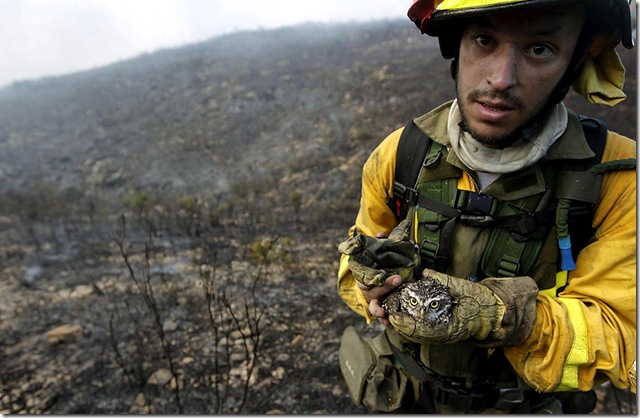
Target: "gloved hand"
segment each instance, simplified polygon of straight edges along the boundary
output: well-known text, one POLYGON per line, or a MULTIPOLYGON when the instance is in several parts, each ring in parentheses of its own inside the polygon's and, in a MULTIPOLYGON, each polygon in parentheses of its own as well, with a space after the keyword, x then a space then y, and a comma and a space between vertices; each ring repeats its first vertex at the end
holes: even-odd
POLYGON ((420 258, 414 243, 410 239, 409 229, 412 223, 408 220, 404 220, 392 231, 388 238, 376 238, 358 234, 341 243, 338 248, 341 253, 348 256, 348 267, 357 281, 367 286, 383 286, 387 277, 397 274, 407 281, 412 279, 414 270, 419 264, 420 258))
POLYGON ((453 300, 451 311, 449 317, 433 322, 418 321, 407 312, 390 313, 389 320, 396 330, 407 339, 419 343, 437 344, 446 343, 454 343, 471 338, 483 341, 490 333, 500 329, 505 310, 505 305, 501 299, 487 287, 483 285, 437 272, 426 268, 423 272, 424 278, 429 277, 447 288, 453 300))

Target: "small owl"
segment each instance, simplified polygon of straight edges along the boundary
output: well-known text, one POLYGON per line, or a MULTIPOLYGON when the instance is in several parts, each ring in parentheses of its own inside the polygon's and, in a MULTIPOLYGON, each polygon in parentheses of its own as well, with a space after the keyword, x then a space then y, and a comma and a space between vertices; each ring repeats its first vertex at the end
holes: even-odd
POLYGON ((389 315, 402 312, 408 314, 418 323, 428 326, 432 326, 449 322, 451 315, 451 310, 455 301, 449 293, 449 288, 443 285, 429 277, 400 286, 387 296, 382 306, 389 315))

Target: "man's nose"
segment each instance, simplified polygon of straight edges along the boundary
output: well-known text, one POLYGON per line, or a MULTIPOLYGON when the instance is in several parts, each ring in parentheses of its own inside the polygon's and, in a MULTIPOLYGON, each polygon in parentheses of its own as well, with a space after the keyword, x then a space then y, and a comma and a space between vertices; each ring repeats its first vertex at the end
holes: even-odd
POLYGON ((503 91, 515 86, 517 84, 518 76, 518 66, 517 53, 513 48, 507 47, 498 49, 492 58, 490 65, 490 71, 487 80, 488 84, 494 89, 499 91, 503 91))

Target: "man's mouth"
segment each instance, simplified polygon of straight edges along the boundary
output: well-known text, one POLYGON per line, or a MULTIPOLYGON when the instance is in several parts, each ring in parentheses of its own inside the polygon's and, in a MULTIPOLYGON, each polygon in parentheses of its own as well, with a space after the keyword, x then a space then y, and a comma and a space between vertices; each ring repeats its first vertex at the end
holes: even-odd
POLYGON ((475 103, 476 114, 479 119, 486 123, 503 123, 512 116, 517 107, 510 103, 504 101, 476 100, 475 103))
POLYGON ((482 101, 478 101, 480 104, 490 110, 495 111, 507 111, 512 110, 515 108, 505 103, 490 102, 482 101))

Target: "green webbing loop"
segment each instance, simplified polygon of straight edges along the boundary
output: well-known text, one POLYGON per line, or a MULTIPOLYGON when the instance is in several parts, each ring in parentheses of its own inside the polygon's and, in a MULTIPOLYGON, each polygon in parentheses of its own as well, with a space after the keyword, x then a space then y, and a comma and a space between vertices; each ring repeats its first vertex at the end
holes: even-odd
POLYGON ((431 263, 435 261, 435 257, 438 251, 439 243, 429 238, 433 237, 425 237, 420 246, 420 252, 423 257, 431 263))
POLYGON ((558 238, 566 237, 569 235, 568 226, 568 216, 570 205, 571 203, 569 199, 562 198, 558 200, 556 212, 556 220, 557 234, 558 238))
POLYGON ((602 163, 595 165, 589 169, 589 171, 598 174, 603 174, 611 171, 634 170, 636 169, 636 158, 629 158, 627 159, 615 160, 602 163))
POLYGON ((512 238, 510 238, 504 250, 504 254, 498 264, 498 274, 502 277, 513 277, 519 274, 520 266, 520 261, 527 241, 516 241, 512 238))

